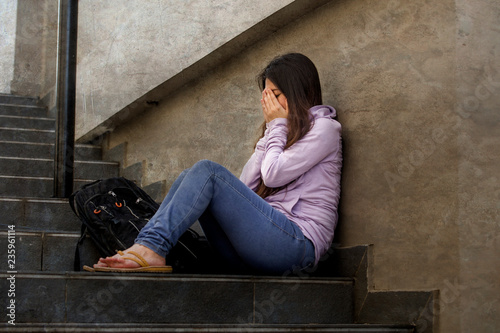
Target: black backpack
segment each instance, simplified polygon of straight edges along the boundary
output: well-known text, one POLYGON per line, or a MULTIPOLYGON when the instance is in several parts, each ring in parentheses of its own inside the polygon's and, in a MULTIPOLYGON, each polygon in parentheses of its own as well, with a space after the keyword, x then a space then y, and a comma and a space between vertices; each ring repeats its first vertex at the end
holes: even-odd
MULTIPOLYGON (((114 177, 116 178, 101 179, 85 185, 71 195, 69 199, 70 206, 82 223, 81 235, 76 248, 74 267, 76 271, 81 270, 82 261, 96 260, 96 257, 84 252, 93 252, 87 247, 83 247, 85 238, 90 237, 100 256, 104 257, 114 255, 119 250, 124 250, 133 245, 137 235, 159 208, 159 204, 154 201, 148 194, 133 182, 123 177, 114 177)), ((173 267, 174 272, 189 273, 202 272, 205 264, 202 257, 206 258, 211 251, 207 241, 192 229, 188 229, 180 238, 176 245, 170 251, 166 259, 168 265, 173 267)))

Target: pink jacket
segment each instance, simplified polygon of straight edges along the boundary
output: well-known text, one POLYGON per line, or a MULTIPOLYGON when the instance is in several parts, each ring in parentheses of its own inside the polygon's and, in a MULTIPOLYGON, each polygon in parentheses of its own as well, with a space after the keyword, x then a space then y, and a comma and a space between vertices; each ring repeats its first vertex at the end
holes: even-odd
POLYGON ((286 215, 289 219, 297 224, 307 238, 311 240, 315 247, 316 263, 331 245, 338 218, 337 212, 340 194, 340 185, 342 161, 341 130, 341 124, 333 119, 337 113, 332 106, 319 105, 309 109, 314 120, 313 127, 304 137, 284 151, 287 135, 287 120, 283 118, 277 118, 268 123, 264 137, 258 141, 254 153, 244 167, 240 179, 249 187, 255 191, 261 177, 267 187, 280 187, 295 181, 284 190, 270 196, 265 199, 269 204, 286 215))

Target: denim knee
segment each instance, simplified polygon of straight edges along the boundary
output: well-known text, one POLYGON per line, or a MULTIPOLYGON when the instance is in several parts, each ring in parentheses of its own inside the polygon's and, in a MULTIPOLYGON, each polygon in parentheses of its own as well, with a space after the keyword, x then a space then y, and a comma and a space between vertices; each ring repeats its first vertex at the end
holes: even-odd
POLYGON ((204 159, 195 163, 192 168, 187 170, 208 170, 210 174, 215 174, 217 169, 223 166, 217 163, 210 160, 204 159))
POLYGON ((211 168, 215 165, 219 165, 218 164, 210 160, 206 159, 201 159, 203 160, 200 160, 193 165, 192 169, 199 167, 211 168))

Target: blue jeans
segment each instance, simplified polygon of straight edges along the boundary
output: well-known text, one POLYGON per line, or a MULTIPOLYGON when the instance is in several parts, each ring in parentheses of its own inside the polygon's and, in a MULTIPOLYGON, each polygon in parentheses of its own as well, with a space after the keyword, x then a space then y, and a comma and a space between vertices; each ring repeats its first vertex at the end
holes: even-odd
POLYGON ((239 268, 244 267, 261 272, 278 273, 309 267, 314 263, 314 247, 311 241, 307 239, 297 225, 271 206, 225 168, 211 161, 204 160, 196 163, 193 167, 182 172, 172 186, 157 212, 136 238, 136 243, 146 246, 161 256, 166 256, 182 234, 198 220, 211 246, 234 266, 239 268))

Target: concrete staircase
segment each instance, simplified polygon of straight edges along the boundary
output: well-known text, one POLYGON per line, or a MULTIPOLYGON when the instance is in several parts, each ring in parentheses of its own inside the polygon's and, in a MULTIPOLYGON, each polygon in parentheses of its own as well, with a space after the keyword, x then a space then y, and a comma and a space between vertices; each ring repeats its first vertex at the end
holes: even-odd
MULTIPOLYGON (((99 274, 73 271, 74 249, 79 236, 80 224, 65 199, 52 198, 52 179, 55 127, 55 121, 36 99, 6 95, 0 95, 0 205, 2 213, 0 235, 0 287, 2 318, 6 319, 0 327, 1 332, 371 332, 433 332, 427 328, 417 330, 413 324, 422 318, 422 310, 435 296, 430 292, 369 293, 368 283, 370 246, 332 248, 316 270, 288 276, 263 276, 209 275, 99 274), (9 243, 15 251, 15 263, 7 254, 9 243)), ((75 154, 75 188, 95 179, 117 176, 120 169, 119 163, 101 161, 101 147, 91 145, 77 145, 75 154)), ((92 263, 98 255, 89 248, 88 264, 92 263)))

